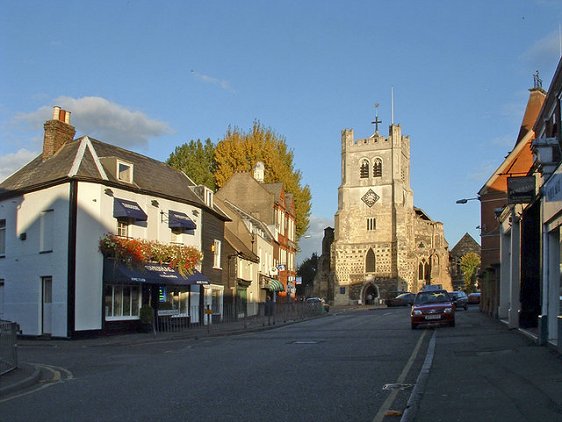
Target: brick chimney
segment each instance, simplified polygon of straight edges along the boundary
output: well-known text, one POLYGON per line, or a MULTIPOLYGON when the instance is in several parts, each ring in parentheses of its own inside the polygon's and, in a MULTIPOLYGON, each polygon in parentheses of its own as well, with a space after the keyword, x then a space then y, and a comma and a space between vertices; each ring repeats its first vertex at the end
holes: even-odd
POLYGON ((70 125, 70 112, 55 106, 53 109, 53 115, 51 120, 44 123, 43 161, 51 157, 59 151, 63 147, 65 143, 72 141, 76 132, 74 127, 70 125))

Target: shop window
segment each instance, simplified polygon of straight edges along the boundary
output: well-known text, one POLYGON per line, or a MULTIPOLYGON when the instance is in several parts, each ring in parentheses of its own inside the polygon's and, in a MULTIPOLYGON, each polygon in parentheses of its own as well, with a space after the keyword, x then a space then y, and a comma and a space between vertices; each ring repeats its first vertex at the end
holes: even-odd
POLYGON ((6 248, 6 220, 4 219, 0 219, 0 257, 4 257, 5 256, 6 248))
POLYGON ((158 316, 184 316, 186 317, 190 315, 190 300, 189 302, 190 293, 188 287, 180 288, 170 288, 162 285, 159 289, 159 295, 158 316))
POLYGON ((105 315, 106 320, 133 319, 138 319, 139 315, 141 300, 141 291, 140 286, 132 285, 106 285, 104 293, 105 315))

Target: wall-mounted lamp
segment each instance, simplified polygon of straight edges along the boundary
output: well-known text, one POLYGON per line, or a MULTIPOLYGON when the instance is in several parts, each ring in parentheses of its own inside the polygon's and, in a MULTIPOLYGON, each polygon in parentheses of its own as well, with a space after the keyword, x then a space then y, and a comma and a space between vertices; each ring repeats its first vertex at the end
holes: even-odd
POLYGON ((477 197, 473 197, 475 198, 466 198, 460 199, 456 201, 456 204, 465 204, 469 201, 474 200, 478 200, 481 198, 477 197))
POLYGON ((113 191, 111 189, 107 188, 104 191, 105 194, 111 197, 113 197, 113 191))
POLYGON ((152 200, 151 203, 154 207, 159 207, 159 204, 157 200, 152 200))

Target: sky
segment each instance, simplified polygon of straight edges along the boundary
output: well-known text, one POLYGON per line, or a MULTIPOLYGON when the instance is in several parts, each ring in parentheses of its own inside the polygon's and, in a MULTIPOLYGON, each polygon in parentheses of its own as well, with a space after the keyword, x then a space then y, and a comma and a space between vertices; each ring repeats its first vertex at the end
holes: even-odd
POLYGON ((256 120, 283 138, 294 155, 294 168, 302 173, 302 184, 310 187, 312 195, 311 220, 306 238, 301 239, 298 263, 315 252, 320 253, 324 228, 334 226, 341 175, 341 130, 352 127, 356 139, 371 136, 376 108, 382 122, 378 131, 387 136, 392 114, 411 143, 411 181, 415 205, 444 225, 445 235, 451 249, 466 232, 479 242, 480 209, 478 200, 456 205, 456 199, 473 198, 513 148, 536 70, 547 90, 561 55, 562 0, 380 1, 373 0, 183 1, 16 1, 0 0, 0 180, 4 179, 41 153, 44 122, 50 118, 53 105, 69 110, 78 136, 87 135, 165 162, 175 147, 195 139, 219 141, 231 126, 248 131, 256 120))

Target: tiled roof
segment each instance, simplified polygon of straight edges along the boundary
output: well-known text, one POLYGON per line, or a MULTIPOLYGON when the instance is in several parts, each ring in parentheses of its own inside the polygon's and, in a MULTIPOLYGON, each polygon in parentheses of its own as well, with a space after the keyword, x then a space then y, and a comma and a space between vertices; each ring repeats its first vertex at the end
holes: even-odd
MULTIPOLYGON (((0 198, 12 196, 41 189, 46 187, 66 182, 72 179, 96 182, 106 185, 167 198, 181 202, 189 203, 203 208, 207 208, 202 200, 192 191, 193 183, 185 174, 161 162, 131 151, 84 136, 66 144, 53 156, 45 161, 39 156, 0 184, 0 198), (116 179, 99 159, 114 157, 133 165, 133 183, 127 183, 116 179)), ((215 207, 212 211, 223 219, 229 219, 226 215, 215 207)))

